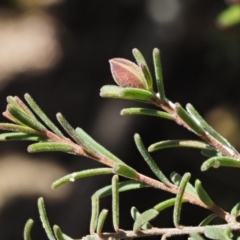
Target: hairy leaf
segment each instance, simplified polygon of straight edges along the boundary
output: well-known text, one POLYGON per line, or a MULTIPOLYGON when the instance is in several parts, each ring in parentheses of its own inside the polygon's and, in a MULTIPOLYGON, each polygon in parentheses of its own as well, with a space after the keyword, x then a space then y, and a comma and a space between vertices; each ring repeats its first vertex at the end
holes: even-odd
POLYGON ((146 223, 156 217, 159 213, 157 210, 153 209, 150 209, 146 211, 141 214, 136 220, 133 227, 133 231, 136 232, 146 223))

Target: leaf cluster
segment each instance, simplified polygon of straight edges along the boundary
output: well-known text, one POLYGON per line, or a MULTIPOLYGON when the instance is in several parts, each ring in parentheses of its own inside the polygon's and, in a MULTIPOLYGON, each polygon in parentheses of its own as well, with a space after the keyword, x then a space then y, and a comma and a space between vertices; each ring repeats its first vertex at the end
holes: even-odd
MULTIPOLYGON (((126 108, 121 111, 121 115, 147 115, 171 120, 200 137, 198 141, 194 140, 178 139, 156 142, 146 148, 139 134, 134 134, 134 140, 137 148, 143 159, 155 175, 156 179, 148 177, 134 169, 97 142, 81 128, 73 128, 60 112, 56 116, 58 121, 68 136, 63 133, 45 114, 29 94, 25 94, 25 103, 18 97, 9 96, 7 100, 8 104, 6 110, 3 114, 12 123, 0 123, 0 129, 4 131, 0 136, 0 141, 8 141, 13 140, 34 142, 28 146, 28 152, 33 153, 41 152, 58 151, 86 157, 102 163, 106 167, 79 171, 69 174, 57 180, 51 185, 55 189, 67 183, 83 178, 109 174, 113 175, 111 184, 100 189, 91 196, 92 208, 90 225, 89 229, 90 233, 85 239, 108 239, 109 237, 117 239, 137 238, 143 236, 160 236, 164 239, 177 235, 190 235, 190 239, 203 239, 200 233, 211 239, 233 239, 232 231, 240 230, 240 223, 236 220, 239 213, 239 203, 229 212, 225 211, 213 201, 202 185, 200 180, 196 179, 194 185, 190 183, 191 173, 186 173, 182 176, 175 172, 169 177, 164 174, 159 166, 151 156, 150 152, 161 150, 165 148, 197 148, 207 159, 202 163, 201 170, 205 171, 211 168, 226 167, 240 167, 240 154, 226 139, 217 132, 204 120, 193 106, 188 103, 185 108, 179 103, 174 103, 167 98, 165 93, 160 56, 160 52, 157 48, 153 50, 154 73, 153 77, 143 56, 138 49, 134 49, 133 54, 136 60, 137 64, 124 59, 118 58, 110 60, 111 69, 114 80, 119 85, 108 85, 101 88, 100 95, 103 97, 124 99, 138 101, 153 105, 161 110, 146 108, 126 108), (159 203, 141 213, 134 205, 130 211, 133 221, 133 226, 131 230, 123 230, 120 226, 119 206, 120 208, 119 196, 121 192, 151 187, 172 193, 176 196, 159 203), (190 203, 209 210, 210 214, 197 227, 181 226, 181 208, 183 203, 190 203), (173 206, 173 221, 175 228, 160 228, 151 225, 150 221, 158 216, 162 211, 173 206), (112 201, 112 223, 114 232, 108 233, 103 232, 105 220, 108 214, 108 209, 100 209, 99 204, 100 199, 111 195, 112 201), (215 217, 225 220, 225 224, 213 226, 209 225, 215 217), (157 92, 154 92, 153 80, 155 76, 157 92), (120 182, 118 176, 122 176, 127 179, 120 182)), ((63 233, 59 227, 55 225, 52 229, 47 217, 43 198, 39 198, 38 205, 40 217, 49 240, 68 240, 72 239, 63 233)), ((31 240, 30 234, 33 224, 33 220, 29 219, 26 224, 24 232, 24 240, 31 240)))

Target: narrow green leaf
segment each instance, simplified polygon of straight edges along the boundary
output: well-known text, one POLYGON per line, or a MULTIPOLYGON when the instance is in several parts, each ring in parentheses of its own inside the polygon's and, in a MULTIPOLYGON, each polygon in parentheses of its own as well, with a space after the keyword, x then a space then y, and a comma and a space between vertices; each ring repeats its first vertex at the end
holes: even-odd
POLYGON ((180 217, 181 211, 181 207, 182 205, 184 192, 187 184, 191 176, 191 174, 189 173, 185 173, 181 180, 179 187, 179 188, 178 192, 176 196, 176 200, 174 205, 173 216, 173 221, 176 228, 179 226, 180 217))
POLYGON ((232 236, 230 228, 224 229, 219 228, 211 226, 206 226, 204 234, 205 234, 205 236, 211 239, 218 240, 231 240, 232 238, 232 236))
POLYGON ((115 85, 107 85, 103 86, 100 90, 100 95, 101 97, 114 98, 120 98, 120 93, 122 92, 123 88, 124 87, 120 87, 115 85))
POLYGON ((205 240, 201 237, 202 236, 197 233, 193 232, 191 233, 190 234, 191 238, 188 240, 192 239, 190 240, 205 240))
POLYGON ((118 231, 119 229, 119 199, 118 182, 118 176, 116 175, 114 175, 112 179, 112 210, 113 226, 115 231, 118 231))
POLYGON ((60 137, 64 137, 64 136, 60 130, 57 127, 46 115, 37 104, 31 96, 27 93, 24 95, 25 99, 28 103, 31 108, 36 114, 46 125, 47 126, 58 136, 60 137))
POLYGON ((158 90, 160 97, 160 98, 163 102, 165 99, 165 94, 163 80, 162 68, 161 64, 160 53, 159 49, 155 48, 153 51, 153 58, 154 64, 155 76, 158 90))
POLYGON ((172 185, 172 184, 162 172, 154 161, 151 157, 144 145, 141 139, 139 134, 135 134, 134 137, 135 143, 140 153, 153 172, 164 184, 168 185, 172 185))
POLYGON ((200 124, 199 126, 199 122, 192 118, 192 116, 190 116, 184 108, 178 103, 175 104, 176 108, 176 111, 179 117, 193 130, 196 134, 201 135, 204 131, 204 130, 200 124))
MULTIPOLYGON (((170 177, 172 181, 175 185, 179 186, 182 179, 182 176, 179 174, 175 172, 172 172, 170 177)), ((192 184, 188 182, 186 187, 185 191, 192 195, 197 196, 196 190, 195 189, 192 184)))
POLYGON ((55 237, 54 236, 48 220, 45 207, 43 198, 39 198, 38 201, 38 208, 40 216, 41 222, 42 220, 43 227, 49 239, 50 240, 55 240, 55 237))
POLYGON ((113 167, 113 169, 114 173, 118 174, 127 178, 133 179, 137 179, 138 173, 137 171, 130 167, 124 164, 115 163, 113 167))
POLYGON ((217 23, 222 27, 230 27, 232 26, 240 23, 240 6, 239 4, 235 4, 229 7, 220 14, 217 18, 217 23))
POLYGON ((26 126, 24 124, 14 117, 13 117, 7 110, 3 112, 2 115, 9 120, 14 123, 18 125, 26 126))
POLYGON ((145 79, 147 83, 147 90, 152 91, 153 91, 153 86, 152 77, 148 67, 145 63, 140 63, 140 67, 144 76, 145 79))
POLYGON ((134 57, 138 65, 140 66, 141 63, 143 63, 147 65, 147 63, 144 57, 140 51, 140 50, 136 48, 135 47, 132 51, 134 57))
POLYGON ((82 129, 80 128, 76 128, 76 133, 78 138, 80 142, 82 147, 84 148, 92 154, 96 156, 99 156, 99 154, 115 162, 124 164, 122 161, 109 151, 101 145, 98 143, 82 129))
POLYGON ((71 238, 65 234, 63 234, 64 240, 75 240, 71 238))
POLYGON ((8 104, 15 106, 17 108, 21 109, 17 103, 14 97, 12 96, 8 96, 6 99, 8 104))
MULTIPOLYGON (((110 185, 102 188, 95 192, 92 196, 92 211, 90 225, 90 233, 94 233, 97 225, 97 220, 99 212, 99 199, 110 195, 112 194, 112 185, 110 185)), ((131 180, 130 181, 126 181, 124 182, 118 183, 118 191, 121 192, 133 190, 138 189, 145 187, 148 187, 148 185, 142 183, 137 181, 131 180)))
MULTIPOLYGON (((154 208, 155 209, 159 212, 160 212, 166 209, 167 208, 168 208, 174 205, 176 201, 176 198, 172 198, 170 199, 169 199, 159 203, 160 204, 155 205, 154 208)), ((182 203, 186 202, 188 201, 184 198, 182 198, 182 203)))
POLYGON ((203 171, 205 171, 212 167, 217 168, 221 166, 228 167, 234 167, 239 168, 240 166, 240 161, 236 159, 227 157, 213 157, 207 160, 202 164, 201 169, 203 171))
POLYGON ((235 151, 234 147, 222 136, 217 132, 206 122, 192 105, 188 103, 186 107, 187 110, 192 117, 198 124, 214 138, 225 146, 230 148, 235 151))
POLYGON ((135 233, 140 230, 142 226, 148 222, 156 217, 160 213, 156 210, 154 209, 150 209, 146 211, 141 214, 136 220, 133 227, 133 230, 135 233))
POLYGON ((59 227, 60 226, 54 225, 53 228, 55 236, 57 240, 65 240, 65 239, 61 230, 59 227))
POLYGON ((93 234, 94 234, 97 226, 98 217, 99 213, 99 198, 95 193, 91 198, 91 204, 92 202, 91 207, 92 205, 91 211, 90 228, 90 233, 93 234))
POLYGON ((46 127, 43 125, 36 119, 28 115, 24 112, 20 110, 14 106, 13 105, 9 105, 8 104, 7 109, 11 115, 20 121, 27 126, 41 132, 47 131, 46 127))
POLYGON ((133 88, 127 87, 129 88, 124 88, 120 93, 120 98, 125 99, 134 100, 138 101, 139 100, 145 102, 152 102, 150 101, 154 98, 154 94, 151 92, 150 91, 138 88, 133 88))
POLYGON ((200 141, 188 140, 166 140, 168 141, 163 141, 155 143, 149 146, 148 151, 151 152, 161 149, 167 148, 182 147, 186 147, 202 149, 206 149, 210 147, 209 145, 204 142, 200 141))
POLYGON ((204 219, 199 225, 200 226, 205 226, 210 225, 208 224, 218 216, 214 213, 212 214, 211 214, 204 219))
MULTIPOLYGON (((136 222, 136 219, 140 217, 141 215, 141 214, 137 209, 136 207, 132 207, 131 210, 131 215, 134 221, 135 220, 136 222)), ((152 227, 150 223, 148 222, 146 222, 146 223, 142 225, 141 229, 145 230, 147 229, 151 229, 152 227)))
POLYGON ((129 88, 131 87, 123 88, 118 86, 112 85, 105 85, 107 86, 103 86, 100 91, 100 96, 103 97, 112 98, 116 98, 123 99, 140 101, 147 102, 152 102, 150 101, 154 98, 154 94, 151 92, 150 91, 138 88, 129 88))
POLYGON ((66 132, 71 136, 73 140, 81 146, 82 146, 81 143, 82 143, 77 134, 75 130, 69 123, 66 119, 61 113, 57 113, 56 115, 57 119, 66 132))
POLYGON ((132 52, 139 67, 141 67, 142 71, 147 82, 148 90, 152 91, 153 89, 153 82, 151 73, 148 67, 147 63, 145 59, 141 53, 137 48, 134 48, 132 52))
POLYGON ((58 152, 56 151, 68 153, 75 154, 74 151, 73 147, 70 145, 65 143, 51 142, 42 142, 38 143, 35 143, 28 146, 28 151, 29 153, 46 152, 58 152))
POLYGON ((150 102, 154 96, 155 95, 151 92, 150 91, 138 88, 133 88, 127 87, 125 88, 113 85, 105 85, 107 86, 103 86, 100 91, 100 96, 102 97, 113 98, 126 99, 139 101, 146 102, 150 102))
POLYGON ((164 118, 170 120, 174 120, 174 116, 170 114, 163 111, 153 110, 155 109, 139 108, 126 108, 128 109, 123 109, 120 114, 123 115, 146 115, 158 117, 164 118))
MULTIPOLYGON (((99 199, 110 195, 112 194, 112 185, 108 185, 110 186, 106 186, 96 191, 92 196, 92 207, 90 225, 90 233, 92 234, 94 233, 97 226, 97 221, 99 213, 99 199)), ((118 192, 122 192, 127 191, 148 187, 148 185, 142 183, 137 181, 131 180, 129 181, 127 181, 118 183, 118 192)))
POLYGON ((206 205, 211 208, 212 207, 214 206, 214 203, 207 193, 202 186, 201 182, 199 182, 201 181, 197 179, 195 182, 195 188, 198 196, 202 202, 206 205))
POLYGON ((65 176, 55 181, 52 185, 52 189, 55 189, 60 186, 64 184, 69 182, 73 182, 78 179, 100 175, 113 174, 113 172, 112 168, 94 168, 96 169, 85 170, 77 172, 72 173, 65 176))
MULTIPOLYGON (((132 190, 148 187, 149 186, 145 184, 137 181, 131 180, 129 181, 120 182, 118 185, 118 188, 119 192, 129 191, 132 190)), ((110 185, 108 186, 106 186, 100 189, 94 193, 94 196, 99 196, 97 197, 102 198, 111 195, 112 191, 112 186, 110 185)))
POLYGON ((21 111, 25 112, 26 114, 35 119, 36 119, 36 118, 32 112, 30 110, 22 101, 19 97, 15 96, 16 97, 10 96, 7 97, 7 102, 11 105, 15 107, 21 111))
POLYGON ((33 118, 36 118, 34 114, 32 112, 28 107, 19 97, 15 96, 14 99, 18 105, 25 113, 33 118))
POLYGON ((37 135, 33 134, 26 133, 22 132, 15 132, 11 133, 4 133, 0 134, 0 141, 10 141, 14 140, 25 141, 44 141, 47 139, 42 136, 37 135))
POLYGON ((24 229, 24 240, 31 240, 31 230, 33 226, 34 222, 32 219, 29 219, 26 223, 24 229))
POLYGON ((100 234, 102 231, 103 225, 104 227, 105 220, 107 216, 108 210, 104 209, 103 209, 100 214, 98 219, 97 228, 97 234, 100 234))
POLYGON ((231 213, 231 215, 235 217, 237 217, 240 213, 240 203, 238 203, 232 208, 231 213))
POLYGON ((29 127, 15 124, 9 123, 0 123, 0 129, 2 130, 16 132, 20 132, 31 133, 39 135, 38 134, 40 133, 35 130, 29 127))
MULTIPOLYGON (((203 149, 202 151, 201 149, 201 154, 204 156, 209 157, 212 158, 210 157, 215 157, 219 156, 220 153, 213 149, 203 149)), ((221 155, 222 157, 222 154, 221 155)))

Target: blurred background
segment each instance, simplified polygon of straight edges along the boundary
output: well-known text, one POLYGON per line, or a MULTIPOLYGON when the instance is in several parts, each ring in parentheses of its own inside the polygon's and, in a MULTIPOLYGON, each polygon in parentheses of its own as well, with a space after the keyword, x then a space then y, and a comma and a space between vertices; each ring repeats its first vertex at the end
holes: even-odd
MULTIPOLYGON (((169 99, 185 104, 191 102, 215 129, 224 135, 240 151, 240 26, 236 25, 226 28, 215 20, 234 1, 210 0, 86 0, 1 0, 0 7, 0 108, 3 113, 6 106, 6 97, 10 95, 22 97, 27 92, 31 94, 50 118, 55 119, 56 112, 62 112, 74 127, 80 126, 102 144, 130 165, 142 172, 154 177, 135 148, 132 135, 138 131, 147 146, 157 141, 171 139, 196 139, 196 137, 182 128, 166 120, 149 117, 119 116, 120 110, 125 107, 145 105, 139 103, 99 98, 99 89, 106 84, 113 84, 109 68, 108 60, 117 56, 133 60, 131 51, 135 46, 143 52, 152 70, 152 49, 157 46, 161 51, 166 94, 169 99)), ((88 233, 90 214, 90 197, 97 189, 111 183, 111 177, 99 177, 81 180, 54 190, 50 189, 52 182, 68 173, 89 168, 100 167, 98 163, 82 157, 57 153, 30 155, 26 150, 28 143, 10 142, 1 142, 0 150, 0 239, 9 240, 21 239, 24 225, 28 218, 34 219, 35 223, 32 233, 32 239, 47 239, 39 219, 37 204, 38 197, 44 196, 50 223, 59 225, 64 233, 74 238, 80 238, 88 233)), ((173 149, 156 152, 152 155, 167 176, 174 170, 181 174, 192 172, 192 183, 197 178, 201 179, 203 185, 218 205, 229 211, 240 199, 239 170, 222 168, 201 173, 200 168, 204 158, 198 150, 173 149)), ((132 227, 133 222, 130 216, 130 208, 135 205, 141 212, 172 196, 162 191, 144 189, 133 192, 126 192, 121 195, 121 228, 127 229, 132 227)), ((199 224, 210 212, 186 203, 183 207, 182 225, 199 224)), ((159 218, 153 221, 153 225, 163 227, 172 227, 172 209, 161 214, 159 218)), ((111 197, 101 200, 101 207, 111 209, 111 197)), ((110 215, 105 231, 112 231, 110 215)), ((7 121, 1 116, 1 122, 7 121)))

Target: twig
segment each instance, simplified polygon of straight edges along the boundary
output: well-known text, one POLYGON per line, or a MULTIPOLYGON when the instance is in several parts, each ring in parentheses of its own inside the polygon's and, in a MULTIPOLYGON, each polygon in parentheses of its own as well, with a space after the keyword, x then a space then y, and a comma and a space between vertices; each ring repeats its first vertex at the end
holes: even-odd
MULTIPOLYGON (((114 239, 126 239, 144 237, 156 236, 160 236, 165 234, 169 237, 183 235, 188 235, 193 232, 200 233, 198 234, 203 234, 205 231, 206 227, 182 227, 181 229, 177 228, 154 228, 147 230, 143 230, 136 233, 133 231, 129 231, 119 230, 119 232, 113 233, 102 233, 101 235, 101 239, 107 239, 110 237, 114 239)), ((218 229, 225 229, 229 228, 234 231, 239 230, 240 228, 240 223, 235 223, 219 225, 211 225, 211 227, 214 227, 218 229)), ((84 238, 81 239, 84 240, 84 238)))

